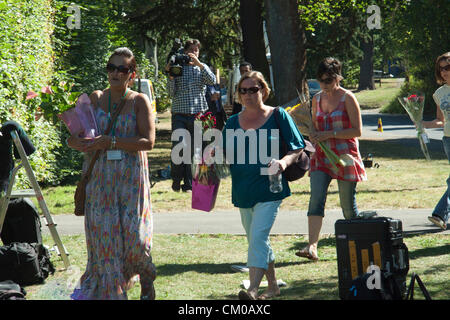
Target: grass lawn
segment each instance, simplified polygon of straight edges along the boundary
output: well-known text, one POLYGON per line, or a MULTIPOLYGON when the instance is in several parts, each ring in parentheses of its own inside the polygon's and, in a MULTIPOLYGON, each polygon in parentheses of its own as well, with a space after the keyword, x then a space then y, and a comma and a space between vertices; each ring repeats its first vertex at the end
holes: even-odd
MULTIPOLYGON (((245 264, 247 256, 247 242, 245 236, 223 235, 165 235, 155 234, 153 242, 152 258, 157 268, 158 275, 155 285, 157 300, 211 300, 236 300, 242 280, 248 279, 248 274, 233 272, 229 266, 235 264, 245 264)), ((338 300, 338 278, 336 254, 334 237, 322 238, 319 243, 319 262, 312 262, 296 257, 294 252, 306 244, 306 238, 292 235, 271 236, 271 243, 276 256, 276 276, 286 282, 287 286, 281 289, 281 296, 277 299, 304 300, 314 299, 323 300, 338 300)), ((434 300, 450 299, 450 274, 449 270, 450 258, 450 235, 427 234, 418 236, 408 236, 404 240, 409 249, 410 261, 410 271, 419 274, 434 300)), ((86 266, 86 253, 84 236, 62 236, 63 243, 69 251, 72 265, 72 272, 62 271, 63 265, 60 258, 53 256, 52 260, 59 271, 47 279, 45 284, 26 287, 28 300, 41 300, 68 299, 73 287, 86 266)), ((140 285, 136 284, 128 293, 129 299, 139 299, 140 285)), ((416 288, 415 299, 423 299, 420 289, 416 288)), ((52 241, 48 238, 43 241, 52 241)))
POLYGON ((405 79, 401 79, 383 78, 381 81, 381 86, 377 82, 374 90, 354 91, 356 97, 362 109, 373 109, 382 108, 386 106, 394 99, 395 99, 400 90, 400 88, 404 80, 405 79))

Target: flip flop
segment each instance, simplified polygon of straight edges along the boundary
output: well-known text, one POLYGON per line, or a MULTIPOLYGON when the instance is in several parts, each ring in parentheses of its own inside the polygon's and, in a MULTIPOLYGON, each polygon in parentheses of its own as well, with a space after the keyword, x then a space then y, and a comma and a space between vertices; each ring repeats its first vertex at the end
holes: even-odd
POLYGON ((315 261, 319 260, 318 256, 317 255, 313 255, 311 250, 309 248, 307 249, 306 247, 301 250, 296 252, 295 255, 299 256, 300 257, 308 258, 310 260, 315 261))
POLYGON ((446 224, 441 218, 434 216, 429 216, 428 219, 431 222, 442 229, 442 230, 446 230, 447 229, 447 225, 446 224))

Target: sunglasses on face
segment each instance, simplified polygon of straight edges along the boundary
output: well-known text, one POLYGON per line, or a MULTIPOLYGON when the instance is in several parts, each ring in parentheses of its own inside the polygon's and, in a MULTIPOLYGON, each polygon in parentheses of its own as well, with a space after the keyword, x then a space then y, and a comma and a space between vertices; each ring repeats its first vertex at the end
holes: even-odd
POLYGON ((254 94, 260 90, 261 88, 257 86, 253 87, 247 88, 242 88, 242 87, 238 90, 240 94, 245 94, 249 93, 250 94, 254 94))
POLYGON ((318 78, 319 82, 326 84, 331 84, 334 80, 334 78, 330 77, 323 79, 319 79, 318 78))
POLYGON ((108 63, 106 67, 107 71, 111 73, 115 71, 116 69, 119 73, 123 73, 126 74, 130 73, 131 69, 131 68, 121 65, 117 66, 111 63, 108 63))
POLYGON ((450 64, 445 65, 447 66, 441 67, 440 66, 440 71, 445 71, 443 70, 447 71, 450 71, 450 64))

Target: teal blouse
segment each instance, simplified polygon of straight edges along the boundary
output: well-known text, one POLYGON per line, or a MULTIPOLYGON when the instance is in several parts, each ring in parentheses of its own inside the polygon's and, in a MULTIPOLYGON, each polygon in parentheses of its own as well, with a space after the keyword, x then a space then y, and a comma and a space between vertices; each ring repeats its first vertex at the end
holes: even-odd
MULTIPOLYGON (((239 114, 233 115, 227 121, 223 133, 223 150, 225 150, 227 160, 230 164, 230 171, 232 179, 232 202, 236 207, 245 208, 250 208, 260 202, 265 202, 281 200, 291 195, 288 183, 283 176, 282 182, 283 186, 283 191, 279 193, 272 193, 269 189, 269 182, 268 175, 261 175, 261 168, 267 168, 267 165, 271 158, 275 158, 271 152, 272 143, 278 143, 279 148, 276 153, 281 157, 281 143, 277 134, 270 129, 278 129, 275 119, 275 115, 273 113, 260 128, 255 130, 250 129, 245 131, 239 126, 239 114), (245 139, 241 136, 248 135, 245 139)), ((305 148, 305 142, 294 121, 288 113, 281 107, 279 116, 280 127, 283 138, 287 144, 290 151, 305 148)))

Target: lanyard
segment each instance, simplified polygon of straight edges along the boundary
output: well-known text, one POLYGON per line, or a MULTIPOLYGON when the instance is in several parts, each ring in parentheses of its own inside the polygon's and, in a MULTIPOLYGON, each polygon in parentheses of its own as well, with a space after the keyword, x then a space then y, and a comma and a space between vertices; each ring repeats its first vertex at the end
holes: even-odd
MULTIPOLYGON (((111 120, 111 93, 110 91, 108 102, 108 116, 111 120)), ((114 122, 112 129, 112 136, 115 136, 115 124, 114 122)), ((125 93, 121 99, 121 103, 124 98, 125 98, 127 94, 129 89, 127 88, 125 92, 125 93)), ((117 104, 114 104, 113 107, 113 112, 117 105, 117 104)), ((116 119, 117 121, 117 118, 116 119)))

